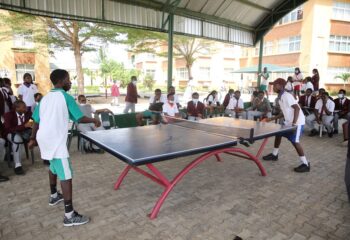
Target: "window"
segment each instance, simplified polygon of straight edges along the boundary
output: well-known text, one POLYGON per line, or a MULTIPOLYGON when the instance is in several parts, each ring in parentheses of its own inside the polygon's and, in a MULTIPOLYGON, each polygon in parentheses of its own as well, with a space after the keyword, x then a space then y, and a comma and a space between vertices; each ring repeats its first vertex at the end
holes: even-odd
POLYGON ((333 18, 336 19, 341 20, 350 21, 350 3, 346 2, 342 2, 334 1, 333 4, 333 18))
POLYGON ((13 36, 14 47, 17 48, 34 48, 34 46, 33 35, 30 33, 15 33, 13 36))
POLYGON ((278 53, 284 53, 295 52, 300 51, 300 47, 301 37, 299 36, 292 36, 294 37, 284 38, 279 40, 278 43, 278 53))
POLYGON ((332 35, 330 36, 329 45, 329 51, 336 52, 346 52, 350 53, 350 36, 338 36, 332 35))
POLYGON ((32 75, 33 80, 35 80, 34 75, 34 65, 30 64, 16 64, 16 73, 17 83, 18 83, 22 82, 23 78, 23 75, 26 73, 28 73, 32 75))
POLYGON ((210 78, 210 67, 200 67, 200 74, 199 78, 202 80, 209 80, 210 78))
POLYGON ((285 24, 297 21, 302 19, 303 17, 303 11, 302 6, 300 6, 298 7, 286 15, 281 19, 280 19, 278 23, 279 25, 284 24, 285 24))
POLYGON ((180 79, 188 79, 188 72, 187 68, 178 68, 177 71, 177 77, 180 79))
POLYGON ((144 71, 145 75, 149 75, 150 76, 154 79, 155 78, 155 74, 156 70, 154 69, 147 69, 144 71))
POLYGON ((272 55, 273 53, 273 42, 265 42, 264 44, 263 55, 272 55))
POLYGON ((224 80, 229 81, 233 81, 234 79, 234 68, 224 68, 224 80))
POLYGON ((337 78, 336 80, 335 77, 343 73, 349 73, 350 71, 350 67, 328 67, 327 72, 327 78, 328 82, 333 83, 344 83, 342 79, 337 78))
POLYGON ((249 48, 241 48, 241 57, 249 57, 249 48))

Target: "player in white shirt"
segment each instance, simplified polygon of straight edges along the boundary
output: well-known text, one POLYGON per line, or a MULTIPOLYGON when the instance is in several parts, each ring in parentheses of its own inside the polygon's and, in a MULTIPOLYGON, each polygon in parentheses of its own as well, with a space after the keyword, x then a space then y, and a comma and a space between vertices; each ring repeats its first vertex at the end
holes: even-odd
POLYGON ((178 96, 175 91, 175 87, 171 86, 170 86, 168 90, 168 94, 163 94, 162 95, 161 102, 166 103, 168 100, 167 99, 169 93, 170 94, 174 95, 174 103, 176 103, 178 109, 179 108, 181 107, 179 96, 178 96))
POLYGON ((319 134, 315 128, 315 122, 319 123, 320 125, 322 121, 322 124, 326 127, 329 138, 333 137, 333 126, 332 121, 334 117, 333 114, 335 107, 335 103, 330 99, 329 98, 329 94, 326 92, 324 92, 316 103, 314 113, 307 116, 306 121, 307 126, 311 129, 311 134, 310 132, 309 136, 314 136, 319 134))
POLYGON ((285 91, 286 80, 279 78, 270 84, 274 86, 274 92, 278 93, 279 105, 282 112, 281 114, 275 117, 268 119, 268 121, 279 119, 284 117, 284 124, 288 126, 294 126, 296 127, 295 131, 278 135, 275 138, 275 140, 273 152, 263 157, 264 160, 269 161, 277 161, 278 159, 279 145, 280 147, 282 137, 286 137, 294 146, 299 156, 301 164, 297 167, 293 171, 301 173, 310 171, 310 164, 307 160, 305 156, 304 151, 300 143, 300 138, 303 132, 305 121, 305 117, 293 95, 285 91))
POLYGON ((247 119, 247 114, 245 110, 244 109, 244 103, 242 99, 240 98, 241 94, 241 92, 239 91, 235 91, 233 96, 231 97, 230 98, 228 106, 226 107, 225 114, 227 114, 234 118, 239 118, 247 119))
POLYGON ((19 99, 25 102, 28 110, 31 111, 32 111, 32 107, 35 103, 34 94, 38 92, 38 90, 35 84, 33 84, 32 76, 28 73, 25 73, 23 77, 23 83, 18 89, 18 95, 19 99))

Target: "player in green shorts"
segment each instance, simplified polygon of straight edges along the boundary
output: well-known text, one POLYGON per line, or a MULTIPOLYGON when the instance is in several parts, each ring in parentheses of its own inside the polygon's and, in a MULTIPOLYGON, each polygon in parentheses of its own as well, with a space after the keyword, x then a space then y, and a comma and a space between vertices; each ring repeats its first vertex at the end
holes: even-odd
POLYGON ((50 162, 49 175, 51 194, 49 201, 49 205, 55 205, 64 200, 65 208, 64 226, 68 226, 81 225, 89 222, 89 218, 79 214, 73 209, 72 196, 72 178, 73 174, 67 146, 68 126, 69 119, 75 122, 84 123, 94 123, 97 128, 101 125, 99 120, 92 118, 85 117, 72 96, 66 93, 71 88, 71 84, 68 72, 62 69, 58 69, 51 72, 50 79, 54 87, 41 101, 35 109, 33 116, 34 124, 31 139, 28 147, 33 148, 37 143, 40 149, 41 158, 50 162), (63 195, 57 191, 57 177, 60 179, 63 195))

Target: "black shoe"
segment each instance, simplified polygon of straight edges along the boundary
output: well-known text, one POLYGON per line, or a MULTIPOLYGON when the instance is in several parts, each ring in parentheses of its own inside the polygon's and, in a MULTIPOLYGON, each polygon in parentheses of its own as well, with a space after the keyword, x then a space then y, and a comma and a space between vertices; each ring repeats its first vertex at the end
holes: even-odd
POLYGON ((314 129, 312 130, 311 130, 310 134, 308 136, 312 137, 318 135, 318 132, 314 129))
POLYGON ((15 174, 18 175, 24 175, 24 171, 22 167, 18 167, 14 169, 15 174))
POLYGON ((298 167, 294 168, 294 171, 299 173, 310 172, 310 167, 311 169, 310 163, 307 165, 303 163, 304 164, 299 165, 298 167))
POLYGON ((43 165, 50 166, 50 161, 48 160, 43 160, 43 165))
POLYGON ((278 155, 274 155, 271 153, 265 156, 263 156, 263 160, 268 161, 277 161, 278 159, 278 155))
POLYGON ((0 175, 0 182, 4 182, 9 180, 9 178, 4 176, 0 175))
POLYGON ((331 138, 332 138, 334 133, 335 132, 331 131, 329 132, 328 133, 328 137, 331 138))
POLYGON ((338 130, 336 128, 333 132, 333 134, 338 134, 338 130))

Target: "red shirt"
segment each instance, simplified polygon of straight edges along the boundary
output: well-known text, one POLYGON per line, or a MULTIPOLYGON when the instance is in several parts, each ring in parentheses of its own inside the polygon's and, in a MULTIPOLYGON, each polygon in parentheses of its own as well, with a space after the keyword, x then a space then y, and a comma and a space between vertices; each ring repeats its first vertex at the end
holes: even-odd
POLYGON ((120 95, 119 88, 116 84, 113 84, 111 88, 111 96, 116 97, 118 97, 120 95))
POLYGON ((132 82, 128 84, 127 89, 127 93, 125 99, 126 102, 135 103, 137 103, 137 99, 138 95, 137 90, 136 84, 135 86, 132 82))

